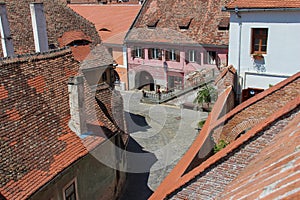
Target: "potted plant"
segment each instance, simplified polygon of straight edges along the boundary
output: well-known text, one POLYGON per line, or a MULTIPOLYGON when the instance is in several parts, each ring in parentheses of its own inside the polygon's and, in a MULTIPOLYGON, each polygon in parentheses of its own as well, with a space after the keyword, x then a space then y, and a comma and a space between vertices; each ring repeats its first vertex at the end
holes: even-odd
POLYGON ((252 58, 255 60, 263 60, 264 58, 263 54, 259 53, 254 53, 256 54, 252 54, 252 58))
POLYGON ((210 109, 210 102, 211 104, 212 100, 215 100, 217 96, 217 93, 215 88, 211 86, 206 85, 200 89, 197 93, 197 95, 193 102, 196 103, 197 103, 202 106, 202 108, 205 112, 205 110, 209 111, 210 109))

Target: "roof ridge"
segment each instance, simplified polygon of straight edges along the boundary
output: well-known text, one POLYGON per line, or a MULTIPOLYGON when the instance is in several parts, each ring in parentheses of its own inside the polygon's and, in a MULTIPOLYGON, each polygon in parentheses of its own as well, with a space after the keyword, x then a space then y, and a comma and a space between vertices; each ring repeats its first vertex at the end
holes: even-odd
POLYGON ((209 158, 200 165, 192 170, 188 173, 183 176, 176 181, 173 186, 169 191, 166 191, 166 196, 170 194, 187 183, 192 180, 198 175, 203 172, 215 163, 220 160, 226 156, 231 152, 236 149, 258 133, 268 126, 273 122, 288 113, 297 108, 300 104, 300 95, 298 95, 298 97, 291 101, 282 108, 255 126, 246 133, 236 140, 229 144, 222 150, 218 152, 214 155, 209 158))
MULTIPOLYGON (((204 125, 199 134, 192 144, 189 149, 186 153, 177 164, 175 167, 168 175, 163 181, 153 194, 149 199, 155 200, 160 195, 156 193, 159 193, 161 189, 163 193, 164 189, 163 186, 166 185, 168 186, 176 181, 180 179, 180 177, 175 177, 178 179, 174 180, 173 174, 177 176, 179 175, 180 176, 185 172, 193 158, 194 157, 194 151, 198 152, 199 151, 198 147, 200 147, 204 144, 210 133, 213 127, 214 122, 220 114, 221 113, 223 109, 219 109, 221 103, 223 108, 225 101, 223 101, 223 99, 228 97, 232 90, 233 90, 232 86, 230 86, 220 95, 215 104, 204 125), (193 154, 192 158, 185 156, 190 152, 192 152, 193 154), (181 167, 181 163, 184 163, 182 164, 189 163, 185 166, 181 167), (224 96, 224 98, 220 97, 224 96)), ((157 199, 161 199, 163 198, 159 198, 157 199)))
POLYGON ((215 127, 223 123, 231 118, 235 115, 243 110, 248 107, 261 100, 267 96, 279 90, 290 83, 294 81, 300 77, 300 72, 299 72, 294 75, 271 87, 258 94, 251 98, 241 104, 240 104, 233 109, 228 113, 219 119, 215 122, 214 127, 215 127))

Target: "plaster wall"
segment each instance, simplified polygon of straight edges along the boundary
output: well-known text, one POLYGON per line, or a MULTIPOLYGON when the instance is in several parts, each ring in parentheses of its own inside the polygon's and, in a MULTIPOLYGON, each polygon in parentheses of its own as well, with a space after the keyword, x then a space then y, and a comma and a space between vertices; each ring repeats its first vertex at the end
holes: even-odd
POLYGON ((299 35, 300 29, 300 11, 284 11, 267 11, 263 12, 240 12, 240 18, 233 13, 231 13, 230 20, 230 30, 229 55, 228 64, 234 66, 240 74, 240 78, 243 88, 253 87, 264 88, 268 88, 270 84, 276 84, 288 76, 292 75, 300 70, 299 58, 300 46, 300 39, 299 35), (262 64, 265 70, 259 70, 256 66, 255 62, 251 54, 251 28, 268 28, 267 53, 263 55, 265 59, 257 64, 262 64), (257 77, 256 79, 252 73, 251 77, 246 77, 245 72, 250 72, 257 73, 257 77), (262 78, 261 74, 268 75, 262 78))

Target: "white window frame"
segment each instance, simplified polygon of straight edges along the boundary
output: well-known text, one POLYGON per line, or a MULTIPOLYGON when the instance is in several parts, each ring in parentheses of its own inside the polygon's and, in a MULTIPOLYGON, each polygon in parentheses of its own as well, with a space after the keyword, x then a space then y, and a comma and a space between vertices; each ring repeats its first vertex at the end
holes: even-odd
POLYGON ((170 58, 171 61, 176 61, 176 55, 177 57, 176 52, 176 50, 174 49, 172 49, 168 52, 170 52, 170 56, 169 54, 170 58))
POLYGON ((134 48, 135 52, 135 57, 138 58, 142 58, 142 48, 140 47, 136 47, 134 48))
POLYGON ((71 186, 73 184, 74 184, 75 192, 75 196, 76 200, 79 200, 78 192, 77 185, 77 178, 76 177, 70 181, 63 189, 62 191, 63 193, 63 199, 66 200, 65 192, 67 188, 71 186))
POLYGON ((189 62, 196 62, 196 50, 189 50, 188 53, 189 58, 189 62))
POLYGON ((217 52, 215 51, 207 51, 207 64, 209 64, 213 65, 217 64, 217 52), (215 58, 214 59, 212 54, 215 54, 215 58))
POLYGON ((152 58, 155 59, 159 59, 160 57, 159 53, 159 49, 157 48, 153 48, 153 53, 152 58))

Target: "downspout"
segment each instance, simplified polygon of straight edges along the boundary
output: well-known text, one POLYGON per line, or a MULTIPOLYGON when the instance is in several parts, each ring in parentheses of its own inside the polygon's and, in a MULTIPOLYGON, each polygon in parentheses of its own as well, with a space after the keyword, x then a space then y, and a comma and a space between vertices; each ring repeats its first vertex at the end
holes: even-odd
POLYGON ((146 5, 148 5, 149 0, 145 0, 141 7, 141 8, 135 18, 129 29, 126 34, 123 41, 123 47, 126 48, 126 55, 127 59, 126 59, 127 75, 127 83, 128 83, 127 87, 128 91, 130 87, 129 84, 129 73, 128 66, 129 68, 128 57, 128 51, 127 53, 128 46, 127 41, 126 43, 129 34, 131 30, 132 30, 137 22, 139 17, 140 17, 141 14, 144 9, 146 9, 146 5))
MULTIPOLYGON (((237 76, 238 74, 237 81, 237 102, 239 103, 241 100, 241 84, 243 83, 240 83, 241 77, 240 79, 241 75, 240 73, 241 63, 241 44, 242 40, 241 42, 242 32, 242 23, 240 20, 239 25, 239 39, 238 56, 238 63, 237 76)), ((235 8, 235 13, 238 18, 241 18, 241 14, 240 16, 238 7, 235 8)))

